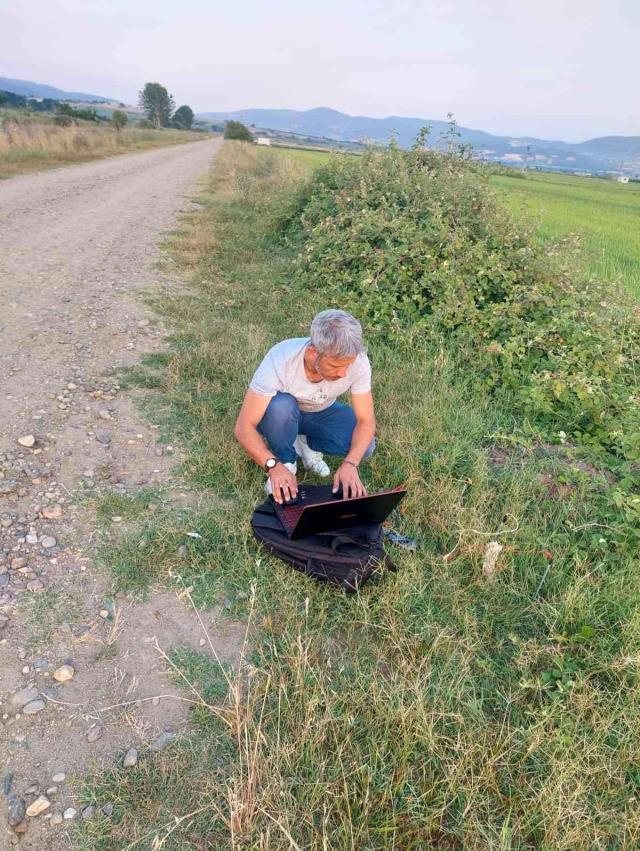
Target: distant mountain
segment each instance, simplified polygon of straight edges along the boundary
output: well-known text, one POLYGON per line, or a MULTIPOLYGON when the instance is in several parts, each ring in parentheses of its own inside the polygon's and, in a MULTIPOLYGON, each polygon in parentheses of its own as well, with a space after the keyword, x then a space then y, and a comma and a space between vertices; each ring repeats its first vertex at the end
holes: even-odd
POLYGON ((49 98, 59 100, 90 101, 94 101, 113 102, 118 100, 113 98, 79 92, 73 92, 65 91, 49 85, 22 80, 0 77, 0 90, 9 92, 25 96, 40 98, 49 98))
MULTIPOLYGON (((629 174, 640 174, 640 137, 609 136, 574 144, 557 140, 551 141, 528 137, 496 136, 481 130, 459 127, 460 141, 472 144, 477 157, 487 160, 522 167, 526 165, 570 171, 619 171, 629 174)), ((431 126, 430 144, 436 148, 444 143, 439 138, 449 129, 446 122, 420 118, 393 116, 379 119, 363 116, 351 116, 329 108, 316 108, 305 111, 281 109, 249 109, 232 112, 208 112, 199 114, 198 118, 206 120, 237 120, 259 128, 344 142, 363 141, 385 143, 394 135, 401 146, 406 147, 412 145, 420 129, 427 124, 431 126)))

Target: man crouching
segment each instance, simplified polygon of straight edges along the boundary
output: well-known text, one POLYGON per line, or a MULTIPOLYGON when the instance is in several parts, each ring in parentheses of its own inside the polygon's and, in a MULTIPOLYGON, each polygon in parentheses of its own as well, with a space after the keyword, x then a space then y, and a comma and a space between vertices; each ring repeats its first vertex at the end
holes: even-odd
POLYGON ((265 490, 280 504, 297 498, 296 457, 300 457, 305 468, 325 477, 330 475, 330 470, 323 458, 323 453, 344 457, 333 478, 333 493, 342 487, 343 498, 366 495, 366 491, 359 476, 359 464, 370 457, 375 447, 375 421, 371 382, 371 369, 363 341, 361 324, 350 314, 340 310, 327 310, 318 314, 311 323, 310 337, 284 340, 271 348, 254 374, 236 422, 235 436, 250 457, 268 472, 265 490), (338 397, 350 391, 352 407, 337 401, 338 397))

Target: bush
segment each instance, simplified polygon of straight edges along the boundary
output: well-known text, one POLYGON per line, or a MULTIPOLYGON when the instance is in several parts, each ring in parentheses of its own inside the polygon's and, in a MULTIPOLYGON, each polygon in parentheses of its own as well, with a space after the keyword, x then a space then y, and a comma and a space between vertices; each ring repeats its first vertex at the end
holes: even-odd
POLYGON ((124 111, 120 110, 114 110, 111 117, 111 122, 117 131, 119 131, 127 125, 128 121, 128 116, 124 111))
POLYGON ((96 111, 93 107, 83 108, 74 108, 69 103, 59 102, 56 107, 57 111, 60 116, 67 116, 72 119, 82 120, 94 122, 98 122, 100 120, 96 111))
POLYGON ((188 130, 192 128, 194 117, 194 113, 188 105, 182 105, 175 112, 171 120, 172 127, 179 129, 188 130))
POLYGON ((510 392, 516 400, 517 412, 526 416, 546 438, 558 443, 559 432, 607 457, 607 462, 629 478, 640 461, 639 399, 635 360, 640 349, 640 325, 637 304, 611 297, 610 285, 576 279, 502 209, 488 185, 483 169, 455 151, 444 154, 417 148, 408 153, 393 146, 384 150, 370 150, 361 157, 336 157, 318 171, 302 189, 279 226, 286 234, 303 237, 303 249, 298 258, 298 274, 311 286, 323 290, 331 302, 356 312, 369 327, 387 336, 414 342, 447 338, 480 368, 485 381, 496 393, 510 392))
POLYGON ((136 125, 138 129, 155 129, 155 125, 147 119, 142 118, 138 121, 136 125))
POLYGON ((68 115, 64 114, 59 114, 54 117, 54 123, 58 126, 63 127, 67 127, 75 123, 72 118, 68 115))
POLYGON ((225 139, 249 142, 253 142, 253 136, 251 132, 243 123, 236 121, 228 121, 225 128, 224 135, 225 139))

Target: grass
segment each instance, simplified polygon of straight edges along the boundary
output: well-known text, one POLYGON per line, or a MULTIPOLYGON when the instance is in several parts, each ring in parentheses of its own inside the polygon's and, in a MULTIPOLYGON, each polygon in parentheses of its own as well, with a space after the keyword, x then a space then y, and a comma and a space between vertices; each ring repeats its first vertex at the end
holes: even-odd
POLYGON ((526 446, 513 440, 513 417, 484 391, 471 365, 445 349, 402 348, 370 339, 379 426, 379 447, 364 475, 372 488, 405 482, 410 492, 393 524, 420 540, 418 552, 392 551, 400 571, 372 581, 360 594, 348 597, 312 583, 262 552, 251 537, 248 520, 264 478, 233 441, 233 424, 248 380, 267 347, 284 337, 303 335, 323 299, 294 282, 289 270, 297 248, 274 241, 270 224, 286 203, 288 190, 313 164, 288 153, 226 143, 194 213, 186 215, 171 240, 171 253, 191 282, 191 290, 159 299, 157 305, 174 324, 173 349, 164 373, 163 391, 174 433, 188 449, 186 473, 216 498, 216 508, 198 514, 168 513, 144 523, 102 554, 122 588, 152 582, 176 583, 200 606, 229 595, 232 613, 247 615, 252 649, 227 690, 203 658, 173 656, 192 684, 209 682, 213 690, 194 710, 194 733, 160 754, 144 754, 136 770, 99 773, 85 786, 83 801, 116 803, 115 818, 79 824, 76 846, 87 851, 130 847, 174 849, 354 849, 545 849, 630 849, 640 844, 640 817, 635 800, 640 787, 639 633, 637 562, 613 549, 606 529, 591 527, 593 500, 607 499, 607 480, 585 466, 572 447, 526 446), (488 540, 504 545, 493 582, 484 577, 481 560, 488 540))
POLYGON ((64 127, 43 120, 17 121, 9 119, 4 120, 0 132, 0 179, 70 164, 126 153, 205 139, 206 135, 174 130, 150 130, 127 128, 119 132, 109 126, 86 123, 64 127))
POLYGON ((492 183, 503 195, 509 208, 516 213, 530 217, 538 224, 538 237, 546 241, 567 239, 572 236, 578 240, 581 247, 582 264, 585 271, 604 280, 620 283, 632 293, 640 297, 640 184, 619 184, 611 180, 557 174, 529 173, 525 177, 493 176, 492 183))
POLYGON ((72 625, 78 620, 81 615, 80 603, 75 597, 68 595, 62 598, 56 590, 48 588, 39 593, 23 597, 20 602, 20 619, 31 632, 26 643, 29 648, 33 650, 42 648, 50 642, 53 632, 64 623, 72 625))

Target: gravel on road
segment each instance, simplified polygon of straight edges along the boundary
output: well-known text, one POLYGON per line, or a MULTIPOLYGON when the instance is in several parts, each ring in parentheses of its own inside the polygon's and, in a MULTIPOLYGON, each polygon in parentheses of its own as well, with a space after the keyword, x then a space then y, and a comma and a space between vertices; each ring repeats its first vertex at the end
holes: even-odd
MULTIPOLYGON (((91 807, 82 808, 77 793, 83 771, 101 764, 106 768, 127 754, 127 766, 161 736, 174 737, 187 725, 187 708, 166 672, 155 641, 164 649, 182 642, 201 649, 202 625, 171 591, 153 593, 144 604, 121 594, 113 599, 109 578, 97 563, 95 515, 88 497, 104 493, 129 494, 143 487, 174 487, 171 470, 180 458, 179 448, 160 444, 157 428, 141 417, 133 391, 122 391, 115 368, 136 364, 142 354, 166 350, 163 325, 144 305, 140 294, 177 283, 159 268, 161 235, 187 210, 220 145, 219 139, 201 141, 0 181, 0 745, 5 815, 0 825, 0 848, 19 842, 22 849, 69 849, 69 827, 75 819, 92 817, 91 807), (127 713, 107 711, 125 700, 127 713)), ((211 612, 203 618, 222 658, 234 661, 242 632, 221 629, 211 612)), ((176 482, 176 495, 188 498, 188 486, 176 482)))

